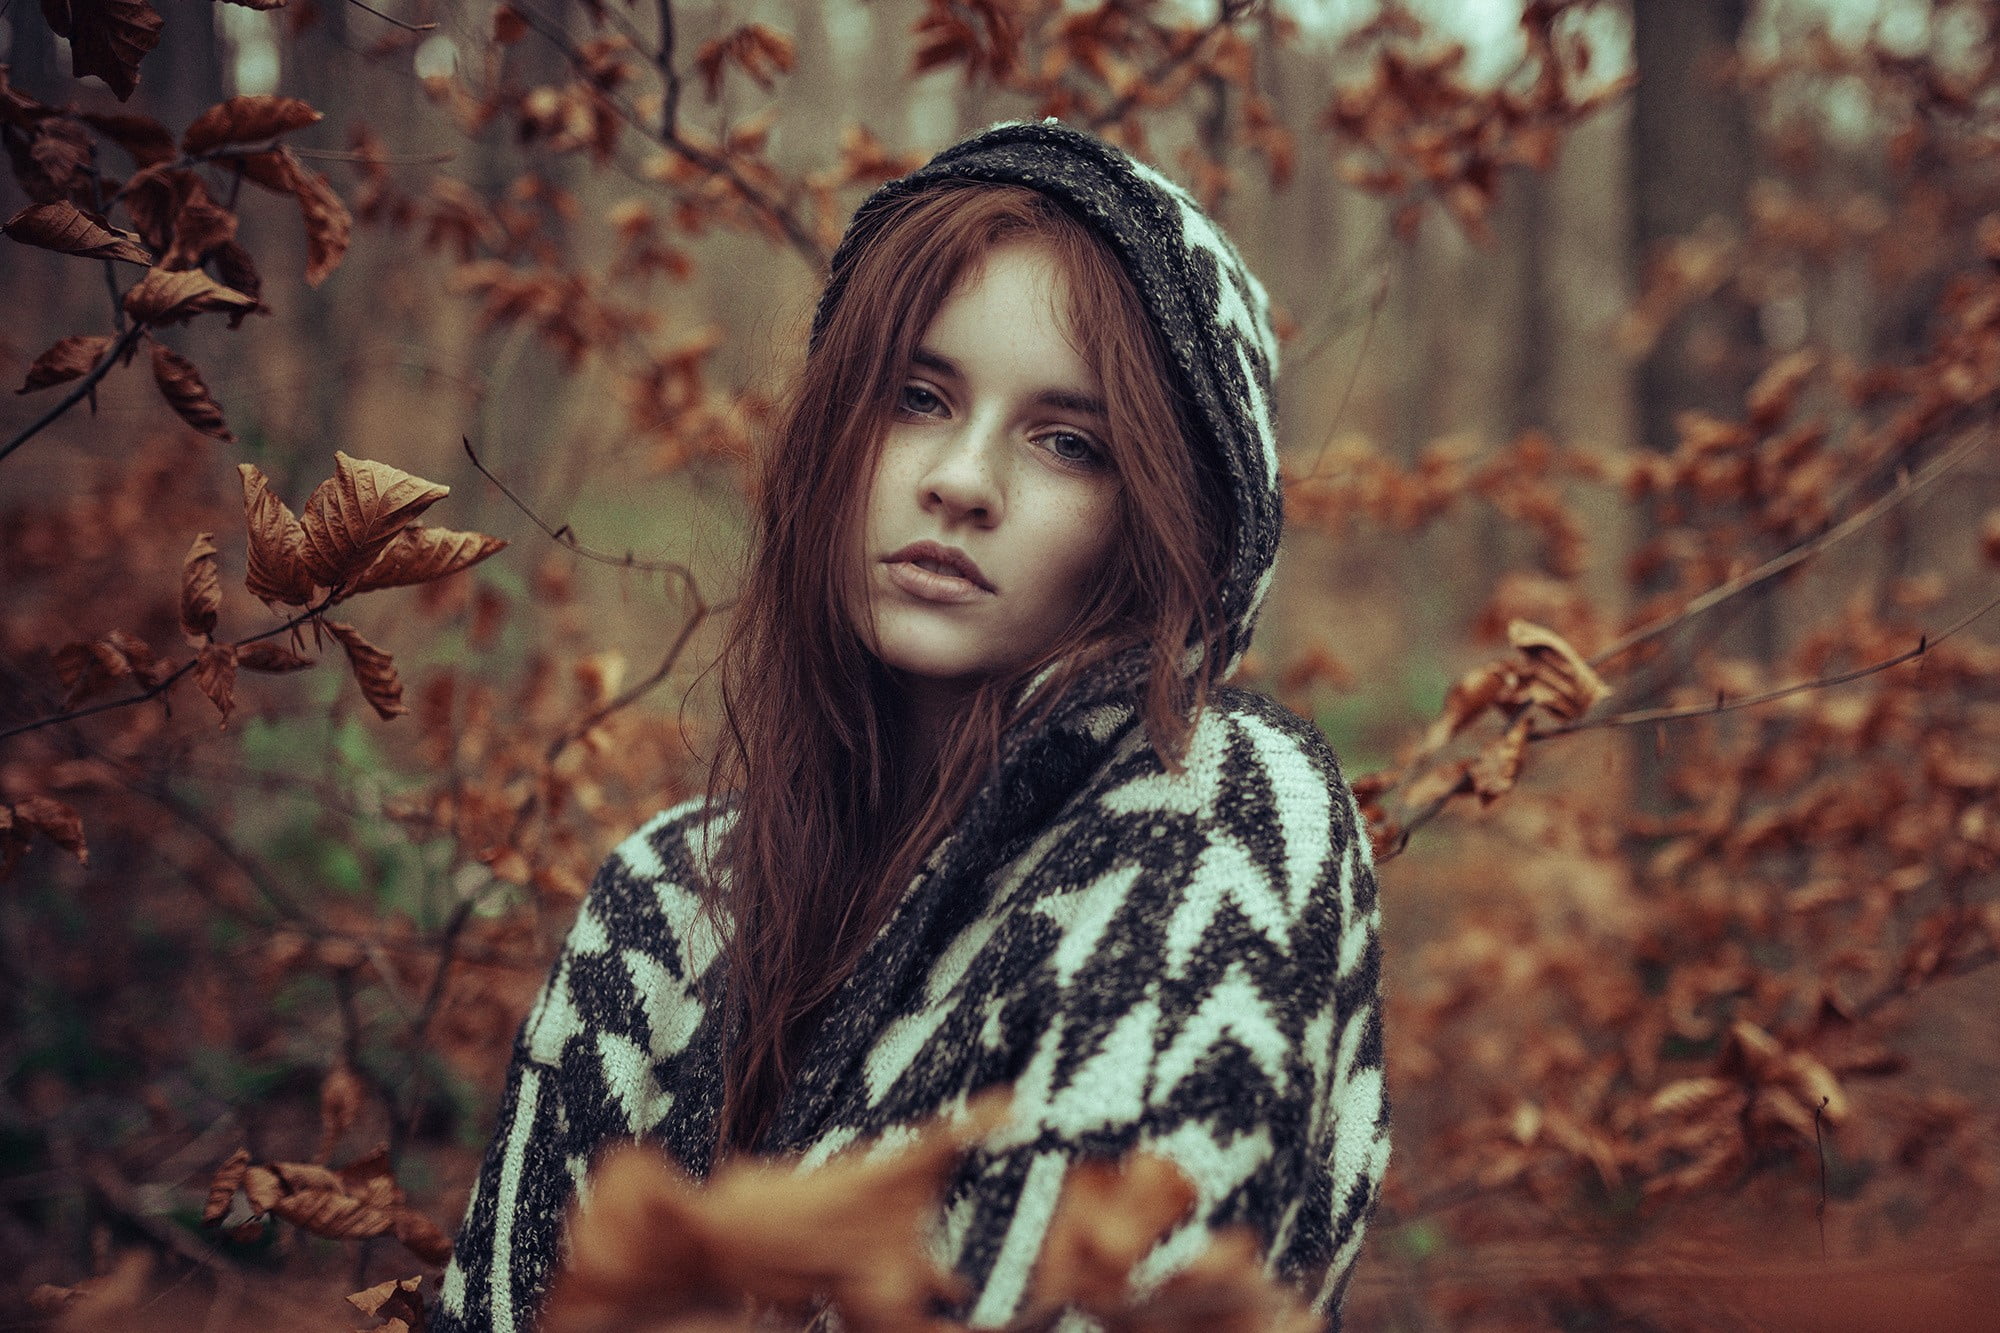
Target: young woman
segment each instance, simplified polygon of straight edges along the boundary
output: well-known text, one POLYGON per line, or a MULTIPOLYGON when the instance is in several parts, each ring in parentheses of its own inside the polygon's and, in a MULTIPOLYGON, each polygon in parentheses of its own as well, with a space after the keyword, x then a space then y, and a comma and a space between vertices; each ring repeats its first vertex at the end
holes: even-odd
POLYGON ((528 1327, 556 1263, 563 1216, 603 1146, 644 1136, 697 1176, 729 1153, 800 1153, 807 1163, 953 1110, 994 1084, 1014 1088, 1010 1123, 968 1158, 945 1198, 935 1243, 976 1292, 959 1318, 1002 1327, 1018 1308, 1068 1164, 1143 1148, 1174 1158, 1200 1190, 1196 1211, 1144 1265, 1160 1275, 1198 1254, 1213 1227, 1249 1223, 1272 1263, 1334 1321, 1386 1160, 1375 890, 1366 836, 1334 758, 1312 727, 1265 699, 1220 684, 1246 645, 1279 541, 1279 489, 1269 390, 1277 353, 1264 291, 1194 200, 1154 171, 1092 136, 1050 122, 996 125, 865 200, 834 257, 801 377, 760 478, 756 542, 722 665, 728 727, 707 798, 661 813, 605 863, 517 1046, 497 1133, 474 1191, 440 1303, 444 1330, 528 1327))

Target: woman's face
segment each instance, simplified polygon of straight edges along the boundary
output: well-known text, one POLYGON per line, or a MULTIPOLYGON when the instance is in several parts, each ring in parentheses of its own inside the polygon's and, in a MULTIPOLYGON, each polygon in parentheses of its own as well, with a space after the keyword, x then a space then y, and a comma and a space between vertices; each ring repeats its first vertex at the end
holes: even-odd
POLYGON ((1023 666, 1050 647, 1084 603, 1112 550, 1118 526, 1119 484, 1108 454, 1100 384, 1069 339, 1067 283, 1047 248, 1030 240, 996 245, 980 268, 968 272, 926 330, 900 388, 872 480, 863 530, 864 579, 876 653, 887 666, 921 681, 964 685, 1023 666))

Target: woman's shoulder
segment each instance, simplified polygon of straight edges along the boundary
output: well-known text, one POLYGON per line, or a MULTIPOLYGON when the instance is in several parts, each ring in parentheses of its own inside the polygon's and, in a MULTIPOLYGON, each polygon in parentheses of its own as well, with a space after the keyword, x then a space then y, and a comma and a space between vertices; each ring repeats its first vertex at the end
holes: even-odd
POLYGON ((1226 685, 1213 691, 1197 718, 1179 769, 1166 765, 1137 734, 1128 752, 1105 771, 1102 799, 1113 808, 1142 809, 1147 802, 1239 820, 1278 818, 1328 819, 1339 828, 1352 830, 1357 813, 1338 759, 1317 726, 1264 695, 1226 685))

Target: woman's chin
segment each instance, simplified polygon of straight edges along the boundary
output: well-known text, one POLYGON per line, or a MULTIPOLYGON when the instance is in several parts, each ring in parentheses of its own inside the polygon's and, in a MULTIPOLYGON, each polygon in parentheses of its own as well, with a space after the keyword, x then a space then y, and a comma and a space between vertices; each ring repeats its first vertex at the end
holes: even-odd
POLYGON ((878 645, 880 659, 891 671, 915 684, 941 688, 972 688, 979 680, 1005 670, 1005 665, 994 659, 996 655, 979 651, 976 645, 937 640, 928 636, 890 636, 885 637, 878 645))

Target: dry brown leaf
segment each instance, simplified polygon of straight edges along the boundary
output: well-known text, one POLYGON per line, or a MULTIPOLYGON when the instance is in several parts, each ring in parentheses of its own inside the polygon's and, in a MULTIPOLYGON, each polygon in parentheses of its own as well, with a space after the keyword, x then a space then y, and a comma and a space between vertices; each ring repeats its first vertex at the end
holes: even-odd
POLYGON ((1022 1319, 1031 1323, 1071 1304, 1100 1315, 1123 1306, 1129 1299, 1130 1270, 1173 1227, 1185 1217, 1196 1197, 1195 1187, 1172 1161, 1154 1154, 1138 1153, 1121 1162, 1087 1161, 1070 1165, 1045 1236, 1022 1319))
POLYGON ((1761 374, 1746 395, 1747 423, 1758 432, 1769 431, 1789 415, 1800 391, 1819 365, 1820 357, 1815 350, 1803 349, 1781 357, 1761 374))
POLYGON ((239 95, 207 109, 189 125, 182 139, 182 150, 189 155, 199 154, 222 145, 254 142, 271 138, 315 124, 323 118, 321 113, 300 99, 275 95, 239 95))
POLYGON ((355 593, 429 582, 462 571, 505 548, 506 541, 485 534, 429 528, 417 522, 402 529, 361 575, 351 590, 355 593))
POLYGON ((14 123, 23 132, 18 140, 10 136, 7 145, 16 179, 31 200, 42 203, 66 200, 80 206, 94 206, 98 196, 98 176, 94 169, 94 141, 88 130, 78 120, 38 107, 14 123))
POLYGON ((1491 662, 1468 671, 1454 683, 1448 693, 1439 717, 1432 722, 1423 744, 1423 753, 1434 753, 1463 731, 1483 712, 1503 696, 1514 682, 1514 671, 1505 662, 1491 662))
POLYGON ((934 1123, 893 1155, 870 1160, 854 1149, 803 1175, 789 1163, 741 1159, 727 1163, 699 1187, 651 1147, 631 1146, 608 1156, 594 1174, 589 1206, 572 1217, 565 1269, 557 1276, 541 1320, 546 1333, 607 1333, 665 1319, 740 1314, 747 1303, 799 1315, 819 1297, 830 1297, 848 1323, 857 1328, 906 1329, 934 1327, 927 1314, 932 1300, 962 1297, 962 1282, 937 1268, 924 1252, 923 1227, 963 1150, 1005 1116, 1005 1100, 991 1096, 977 1099, 956 1124, 934 1123))
POLYGON ((156 383, 169 405, 182 420, 201 433, 224 442, 233 442, 235 438, 195 365, 163 344, 155 342, 152 348, 152 362, 156 383))
POLYGON ((12 804, 13 822, 39 831, 83 864, 88 864, 89 857, 80 816, 76 810, 64 802, 47 796, 32 795, 17 799, 12 804))
POLYGON ((1488 805, 1514 788, 1522 767, 1529 730, 1529 719, 1525 715, 1515 721, 1503 735, 1488 743, 1470 762, 1467 768, 1467 776, 1482 805, 1488 805))
POLYGON ((41 11, 55 33, 69 40, 73 76, 80 78, 91 74, 101 78, 121 101, 128 99, 136 88, 140 62, 159 43, 163 19, 145 0, 46 0, 41 11))
POLYGON ((250 312, 259 306, 257 299, 218 283, 200 269, 173 270, 155 268, 125 293, 124 306, 127 314, 139 323, 154 325, 183 322, 209 311, 250 312))
POLYGON ((452 1237, 427 1216, 408 1207, 395 1209, 392 1220, 392 1232, 396 1239, 419 1258, 427 1262, 441 1267, 450 1260, 454 1248, 452 1237))
POLYGON ((202 1217, 204 1225, 213 1225, 222 1220, 228 1213, 237 1191, 243 1184, 246 1171, 250 1163, 250 1154, 247 1148, 240 1148, 217 1169, 211 1181, 202 1217))
POLYGON ((528 30, 526 21, 520 13, 507 5, 501 4, 494 9, 492 21, 492 36, 495 43, 502 45, 511 45, 519 41, 528 30))
POLYGON ((312 667, 314 661, 280 645, 263 640, 238 645, 237 651, 238 666, 243 669, 273 674, 288 673, 312 667))
POLYGON ((221 603, 218 552, 210 532, 202 532, 197 535, 184 558, 180 605, 180 619, 183 632, 193 643, 211 635, 216 625, 221 603))
POLYGON ((353 673, 367 700, 383 720, 390 720, 409 711, 402 701, 402 686, 391 655, 373 646, 352 625, 326 620, 325 625, 346 651, 353 673))
POLYGON ((54 664, 66 687, 65 708, 101 693, 117 681, 130 678, 150 686, 160 684, 175 668, 160 661, 145 642, 122 630, 114 630, 96 640, 66 644, 54 654, 54 664))
POLYGON ((249 591, 264 601, 304 607, 313 597, 313 580, 304 563, 304 527, 283 502, 270 492, 267 477, 255 464, 238 464, 243 486, 248 539, 245 583, 249 591))
POLYGON ((187 172, 193 184, 172 214, 172 241, 159 266, 170 269, 194 268, 216 251, 234 242, 238 227, 238 219, 235 213, 214 200, 199 177, 187 172))
POLYGON ((67 201, 31 205, 18 213, 0 228, 15 241, 66 254, 125 261, 150 268, 155 258, 138 235, 113 226, 101 215, 82 209, 67 201))
MULTIPOLYGON (((262 281, 252 256, 245 248, 233 239, 219 246, 210 257, 220 278, 229 286, 261 301, 257 312, 270 313, 261 303, 262 281)), ((231 328, 240 322, 241 314, 232 314, 231 328)))
POLYGON ((766 92, 773 88, 777 74, 791 71, 795 63, 795 44, 790 36, 762 24, 753 23, 735 29, 723 37, 706 42, 697 51, 693 65, 703 80, 705 98, 712 102, 719 97, 726 67, 733 63, 766 92))
POLYGON ((1980 528, 1980 539, 1982 553, 1987 560, 2000 565, 2000 508, 1996 508, 1985 515, 1980 528))
POLYGON ((422 1274, 406 1278, 388 1281, 349 1295, 345 1299, 361 1313, 385 1320, 376 1333, 388 1333, 392 1330, 403 1329, 413 1333, 421 1333, 427 1323, 427 1314, 419 1292, 423 1279, 422 1274))
POLYGON ((351 240, 352 217, 324 175, 304 167, 288 146, 237 159, 247 178, 272 191, 292 194, 299 205, 308 241, 306 280, 309 286, 318 286, 339 264, 351 240))
POLYGON ((233 645, 210 643, 199 650, 193 674, 197 686, 216 707, 225 726, 235 706, 234 693, 238 651, 233 645))
POLYGON ((257 1213, 268 1213, 285 1194, 285 1187, 277 1172, 267 1165, 255 1164, 247 1167, 242 1174, 241 1184, 250 1207, 257 1213))
POLYGON ((450 493, 448 488, 379 462, 355 459, 337 450, 335 475, 316 487, 304 510, 302 555, 307 572, 323 587, 341 587, 362 573, 403 530, 433 504, 450 493))
POLYGON ((322 1135, 317 1156, 322 1160, 328 1158, 341 1137, 351 1128, 365 1103, 367 1091, 366 1086, 352 1067, 343 1060, 332 1067, 324 1077, 320 1089, 320 1112, 322 1135))
POLYGON ((112 345, 113 338, 103 335, 76 335, 61 339, 40 354, 31 365, 24 382, 16 394, 23 394, 79 378, 86 374, 101 360, 112 345))
POLYGON ((1507 632, 1510 644, 1527 658, 1528 666, 1516 696, 1521 703, 1539 705, 1561 722, 1574 721, 1611 691, 1584 658, 1567 641, 1553 631, 1525 620, 1510 621, 1507 632))
POLYGON ((1404 793, 1403 800, 1406 807, 1413 810, 1428 806, 1462 790, 1467 781, 1468 762, 1461 760, 1432 769, 1413 781, 1404 793))

